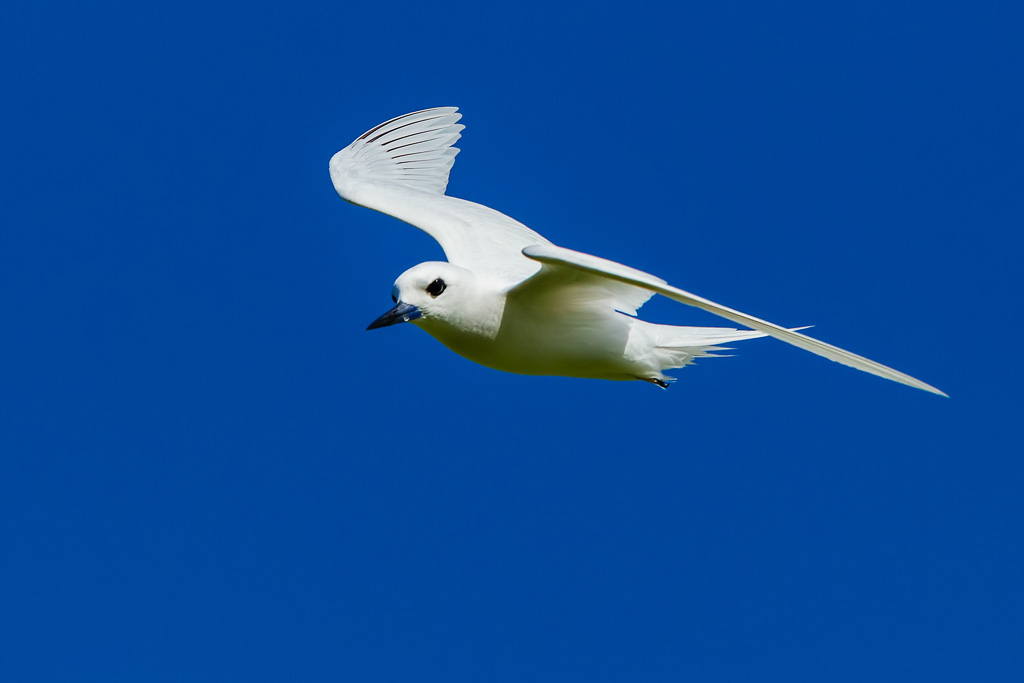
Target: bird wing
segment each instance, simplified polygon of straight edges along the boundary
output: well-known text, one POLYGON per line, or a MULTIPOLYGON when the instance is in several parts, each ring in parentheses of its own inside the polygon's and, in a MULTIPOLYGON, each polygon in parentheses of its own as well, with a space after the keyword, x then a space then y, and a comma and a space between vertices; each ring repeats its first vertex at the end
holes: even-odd
MULTIPOLYGON (((521 304, 558 314, 566 314, 572 312, 601 315, 617 311, 635 316, 639 308, 655 294, 653 290, 610 278, 604 274, 543 262, 541 269, 530 277, 508 289, 505 294, 509 299, 521 304)), ((643 275, 662 285, 668 285, 665 281, 635 270, 637 275, 643 275)), ((533 247, 528 247, 522 252, 530 258, 539 261, 533 254, 533 247)), ((550 244, 546 248, 562 251, 569 251, 550 244)))
MULTIPOLYGON (((764 333, 780 340, 847 366, 936 394, 947 396, 944 392, 910 376, 856 354, 799 333, 721 305, 667 284, 664 280, 612 261, 548 244, 525 247, 522 254, 545 265, 535 277, 544 278, 554 277, 550 269, 576 271, 647 290, 704 310, 734 322, 764 333)), ((521 285, 524 289, 530 285, 528 280, 521 285)))
POLYGON ((550 244, 547 240, 518 221, 486 206, 444 195, 450 170, 459 150, 452 146, 461 136, 462 125, 456 122, 462 117, 454 106, 418 111, 392 119, 369 130, 332 157, 329 165, 331 178, 339 195, 350 202, 390 215, 423 230, 439 243, 451 263, 510 285, 529 277, 539 269, 537 263, 524 257, 521 250, 529 245, 550 244))

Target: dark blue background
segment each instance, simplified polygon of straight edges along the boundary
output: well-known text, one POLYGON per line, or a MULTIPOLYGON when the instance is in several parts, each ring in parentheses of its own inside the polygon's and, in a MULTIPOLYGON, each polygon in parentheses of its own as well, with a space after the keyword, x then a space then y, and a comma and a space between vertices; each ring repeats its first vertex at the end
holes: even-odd
MULTIPOLYGON (((0 17, 3 103, 0 256, 0 554, 0 678, 6 681, 437 681, 1024 680, 1020 325, 1024 16, 1017 3, 650 3, 334 3, 25 3, 0 17), (621 261, 720 302, 785 325, 815 324, 812 334, 931 382, 952 396, 945 400, 833 364, 770 339, 743 343, 734 359, 701 361, 666 392, 649 385, 505 375, 465 362, 410 325, 366 334, 364 326, 390 306, 390 284, 407 267, 442 255, 431 239, 396 220, 345 204, 332 191, 328 158, 370 126, 413 109, 459 105, 467 126, 448 192, 507 212, 559 244, 621 261)), ((641 313, 657 322, 719 324, 716 319, 667 301, 652 301, 641 313)))

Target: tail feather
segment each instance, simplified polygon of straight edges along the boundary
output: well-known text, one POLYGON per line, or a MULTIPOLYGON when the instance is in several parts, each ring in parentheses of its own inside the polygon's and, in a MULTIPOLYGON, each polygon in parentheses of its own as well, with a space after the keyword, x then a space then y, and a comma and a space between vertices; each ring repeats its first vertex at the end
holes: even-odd
MULTIPOLYGON (((729 328, 703 327, 685 327, 644 323, 644 329, 652 343, 652 350, 662 370, 681 368, 694 363, 698 358, 718 358, 731 357, 735 354, 722 354, 717 352, 735 350, 722 344, 770 336, 758 331, 729 328)), ((673 379, 662 374, 659 378, 669 382, 673 379)))

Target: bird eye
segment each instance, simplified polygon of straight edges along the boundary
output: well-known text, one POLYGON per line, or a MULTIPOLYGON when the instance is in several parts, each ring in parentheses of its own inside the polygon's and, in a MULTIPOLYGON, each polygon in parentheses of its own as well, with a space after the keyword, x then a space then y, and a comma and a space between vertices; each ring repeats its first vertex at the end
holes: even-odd
POLYGON ((392 289, 391 293, 391 297, 394 303, 398 304, 399 291, 398 287, 394 286, 392 289))
POLYGON ((437 278, 426 287, 426 291, 433 297, 436 298, 445 291, 447 285, 442 279, 437 278))

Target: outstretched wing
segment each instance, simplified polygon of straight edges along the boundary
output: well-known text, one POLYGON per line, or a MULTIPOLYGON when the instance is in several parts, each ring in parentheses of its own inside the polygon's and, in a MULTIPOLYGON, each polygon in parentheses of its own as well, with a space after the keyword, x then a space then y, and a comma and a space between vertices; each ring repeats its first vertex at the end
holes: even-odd
POLYGON ((331 178, 338 194, 350 202, 388 214, 423 230, 437 240, 451 263, 510 285, 529 277, 539 269, 537 263, 523 257, 523 247, 549 243, 543 237, 506 215, 484 206, 445 195, 449 172, 459 150, 452 146, 461 136, 462 125, 456 122, 462 117, 454 106, 412 112, 378 125, 334 155, 329 164, 331 178))
POLYGON ((887 379, 943 396, 948 396, 934 387, 903 373, 845 350, 799 333, 718 304, 667 284, 665 281, 643 272, 605 259, 548 244, 527 247, 523 251, 524 255, 546 266, 536 277, 552 277, 549 269, 578 271, 660 294, 672 299, 704 310, 834 361, 887 379))

